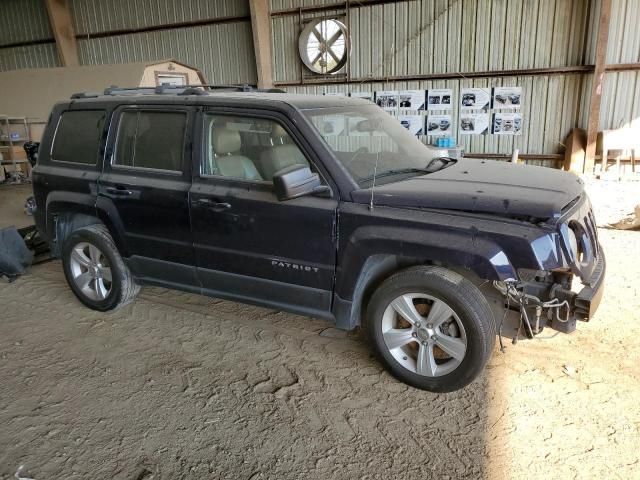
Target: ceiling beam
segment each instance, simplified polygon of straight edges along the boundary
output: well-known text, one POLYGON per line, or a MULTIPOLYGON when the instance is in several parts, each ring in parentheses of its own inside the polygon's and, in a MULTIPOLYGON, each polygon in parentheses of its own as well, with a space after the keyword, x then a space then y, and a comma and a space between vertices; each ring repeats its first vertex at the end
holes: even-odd
POLYGON ((590 99, 589 114, 587 128, 587 143, 585 151, 584 173, 591 174, 594 172, 597 136, 600 124, 600 115, 602 96, 606 71, 606 56, 608 43, 612 0, 602 0, 600 13, 596 47, 594 72, 590 99))
POLYGON ((79 65, 77 44, 70 12, 67 0, 45 0, 45 2, 52 30, 54 35, 60 60, 63 66, 75 66, 79 65))
POLYGON ((251 21, 256 64, 257 80, 258 88, 273 88, 272 58, 271 29, 271 22, 269 0, 249 0, 251 21))

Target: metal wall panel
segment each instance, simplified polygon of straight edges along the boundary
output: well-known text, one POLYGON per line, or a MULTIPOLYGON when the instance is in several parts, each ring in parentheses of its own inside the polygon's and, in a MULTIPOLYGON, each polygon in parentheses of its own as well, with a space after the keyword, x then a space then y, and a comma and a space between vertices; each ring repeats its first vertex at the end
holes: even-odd
POLYGON ((640 129, 640 72, 636 71, 630 71, 628 72, 609 72, 605 76, 600 117, 600 130, 615 129, 623 127, 634 126, 640 129))
POLYGON ((43 0, 0 0, 0 46, 5 45, 36 40, 49 39, 53 37, 50 26, 46 9, 43 0))
POLYGON ((58 57, 55 43, 47 43, 38 45, 9 48, 4 48, 0 49, 0 71, 30 68, 39 68, 56 67, 61 66, 58 57))
MULTIPOLYGON (((442 73, 571 66, 579 64, 583 56, 585 36, 587 3, 582 0, 410 0, 369 6, 351 6, 349 17, 352 42, 352 53, 349 72, 352 77, 371 77, 442 73)), ((273 17, 274 76, 276 83, 300 80, 300 64, 296 47, 300 26, 298 13, 273 17)), ((311 5, 307 0, 272 0, 272 5, 278 9, 311 5)))
POLYGON ((607 57, 607 63, 629 63, 640 62, 640 1, 636 0, 612 0, 612 6, 611 19, 607 57))
POLYGON ((79 49, 80 63, 84 65, 134 62, 174 58, 201 69, 210 83, 255 83, 257 79, 250 22, 246 21, 186 28, 156 31, 91 39, 79 39, 79 49))
POLYGON ((158 25, 235 16, 242 16, 249 15, 248 0, 160 0, 71 0, 70 7, 76 33, 82 35, 115 30, 143 28, 158 25))

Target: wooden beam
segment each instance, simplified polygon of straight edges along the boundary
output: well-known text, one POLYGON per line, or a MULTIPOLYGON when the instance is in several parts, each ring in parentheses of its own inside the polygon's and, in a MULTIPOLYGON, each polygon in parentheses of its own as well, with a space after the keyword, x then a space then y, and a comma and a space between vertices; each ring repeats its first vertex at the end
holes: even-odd
POLYGON ((73 27, 72 20, 67 0, 45 0, 46 7, 48 12, 49 19, 56 43, 60 60, 63 66, 77 66, 79 63, 77 45, 73 27))
POLYGON ((271 22, 269 0, 250 0, 250 6, 251 22, 256 62, 257 78, 258 88, 273 88, 272 60, 271 27, 271 22))
POLYGON ((597 138, 599 127, 601 103, 606 71, 606 56, 609 34, 609 29, 611 14, 611 0, 602 0, 599 21, 596 48, 596 52, 595 65, 591 92, 587 130, 587 140, 585 152, 584 173, 591 174, 594 172, 594 168, 597 138))

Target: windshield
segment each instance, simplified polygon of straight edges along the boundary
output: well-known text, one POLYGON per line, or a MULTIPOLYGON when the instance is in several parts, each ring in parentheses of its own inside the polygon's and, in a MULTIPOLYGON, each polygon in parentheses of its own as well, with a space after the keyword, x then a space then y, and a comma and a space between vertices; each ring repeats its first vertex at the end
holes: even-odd
POLYGON ((435 154, 413 135, 396 119, 375 105, 362 105, 364 106, 311 109, 302 111, 311 121, 338 159, 346 168, 360 186, 367 186, 372 183, 375 172, 377 182, 383 183, 400 180, 403 176, 422 175, 440 169, 443 165, 432 168, 435 154))

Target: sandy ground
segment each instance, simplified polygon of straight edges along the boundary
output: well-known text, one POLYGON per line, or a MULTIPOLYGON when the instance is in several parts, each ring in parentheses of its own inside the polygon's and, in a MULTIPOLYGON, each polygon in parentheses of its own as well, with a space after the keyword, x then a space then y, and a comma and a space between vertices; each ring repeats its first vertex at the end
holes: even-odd
POLYGON ((58 261, 38 266, 12 284, 0 282, 0 479, 11 479, 20 464, 36 480, 59 478, 72 479, 231 478, 235 479, 360 478, 516 479, 640 478, 640 258, 636 253, 640 232, 599 231, 608 259, 606 295, 595 319, 568 336, 544 330, 541 338, 508 346, 504 355, 497 348, 483 377, 463 391, 438 395, 411 389, 389 376, 373 358, 357 333, 347 335, 318 320, 159 288, 143 288, 136 302, 115 313, 103 314, 82 307, 67 286, 58 261))

